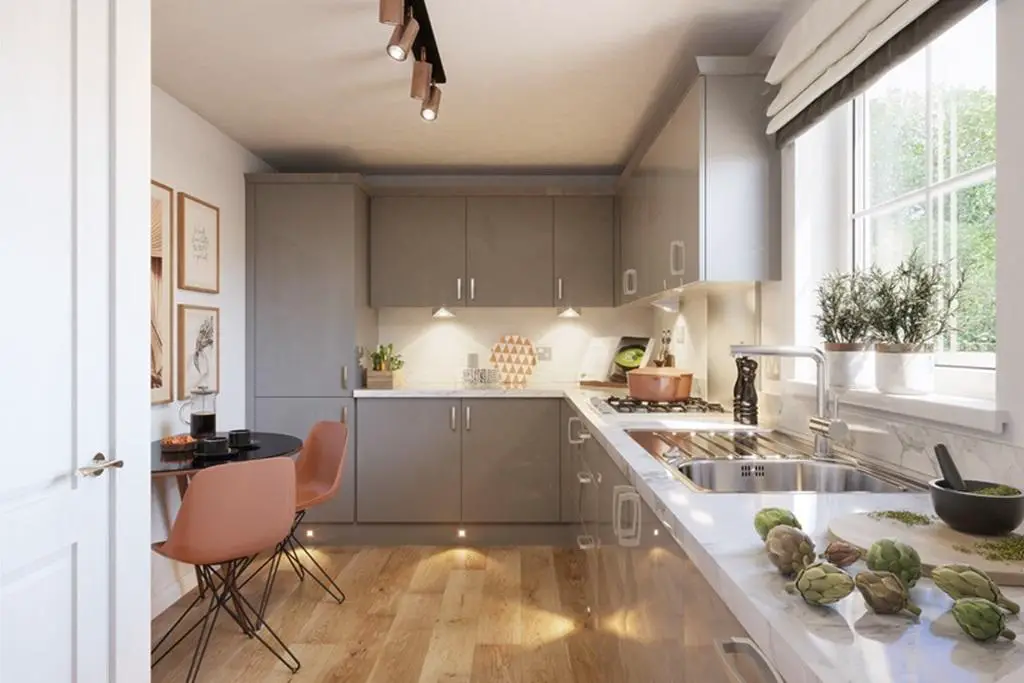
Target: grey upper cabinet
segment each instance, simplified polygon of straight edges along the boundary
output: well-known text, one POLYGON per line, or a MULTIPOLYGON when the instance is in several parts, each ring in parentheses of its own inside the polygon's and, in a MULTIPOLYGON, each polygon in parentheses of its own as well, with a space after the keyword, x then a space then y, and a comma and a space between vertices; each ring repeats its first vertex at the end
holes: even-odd
POLYGON ((554 201, 554 251, 555 303, 559 306, 609 307, 614 305, 613 202, 612 197, 555 197, 554 201))
POLYGON ((319 421, 342 421, 348 425, 348 448, 342 474, 341 484, 338 493, 331 499, 310 509, 304 521, 323 523, 352 523, 355 518, 356 457, 355 448, 355 400, 351 398, 256 398, 255 403, 255 417, 254 424, 256 430, 291 434, 305 440, 312 426, 319 421))
POLYGON ((375 308, 402 306, 425 307, 463 305, 468 295, 468 284, 466 278, 466 199, 461 197, 422 197, 386 196, 373 198, 371 205, 370 267, 371 279, 371 303, 375 308))
POLYGON ((555 305, 553 250, 553 199, 545 197, 469 197, 467 201, 467 269, 470 306, 522 306, 549 307, 555 305))
POLYGON ((435 523, 458 522, 460 518, 461 478, 461 440, 462 436, 460 402, 456 399, 359 399, 357 414, 357 446, 359 457, 357 472, 357 521, 362 522, 388 522, 435 523))
POLYGON ((696 282, 732 282, 778 280, 781 268, 778 155, 764 131, 766 103, 762 76, 769 63, 757 58, 698 58, 699 75, 655 140, 620 186, 620 267, 621 303, 696 282))
POLYGON ((560 434, 560 400, 528 399, 463 399, 462 404, 462 520, 471 523, 556 523, 560 521, 559 500, 560 478, 559 466, 560 434))
POLYGON ((248 177, 247 214, 251 266, 246 276, 250 299, 250 375, 255 397, 316 397, 349 396, 358 385, 360 374, 358 347, 373 345, 376 340, 376 316, 368 302, 368 199, 357 186, 316 175, 260 174, 248 177))

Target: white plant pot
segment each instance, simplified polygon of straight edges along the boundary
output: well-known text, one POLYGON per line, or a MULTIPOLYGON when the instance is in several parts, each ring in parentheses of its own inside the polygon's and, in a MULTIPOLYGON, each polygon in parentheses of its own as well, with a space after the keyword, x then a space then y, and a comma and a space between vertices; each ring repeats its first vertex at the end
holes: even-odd
POLYGON ((829 374, 829 382, 832 389, 838 391, 843 391, 851 389, 872 389, 875 385, 875 353, 865 344, 825 344, 826 355, 829 374))
POLYGON ((880 344, 876 346, 875 367, 875 381, 878 391, 885 394, 904 395, 919 395, 934 393, 934 354, 930 352, 917 351, 906 345, 894 345, 880 344))

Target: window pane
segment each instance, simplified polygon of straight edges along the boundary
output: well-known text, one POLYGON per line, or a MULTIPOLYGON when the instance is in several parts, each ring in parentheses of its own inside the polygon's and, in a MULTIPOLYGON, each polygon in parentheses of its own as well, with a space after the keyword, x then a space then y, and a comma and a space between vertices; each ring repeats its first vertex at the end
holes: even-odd
POLYGON ((896 266, 916 248, 923 254, 928 255, 928 220, 925 200, 884 214, 871 216, 861 219, 861 237, 858 241, 865 250, 863 255, 865 263, 877 265, 887 270, 896 266))
POLYGON ((995 161, 995 134, 996 126, 995 3, 987 3, 947 31, 930 46, 931 60, 933 147, 935 179, 940 180, 973 170, 995 161))
POLYGON ((926 144, 926 58, 923 50, 891 70, 865 93, 863 109, 866 117, 864 129, 867 164, 864 176, 867 191, 865 197, 866 205, 859 208, 868 208, 925 186, 928 180, 927 176, 928 162, 926 144))
POLYGON ((995 242, 995 206, 996 184, 994 180, 949 194, 942 198, 942 221, 939 227, 943 244, 944 258, 952 260, 957 267, 966 269, 966 279, 954 331, 943 346, 951 351, 994 352, 996 340, 995 313, 995 242))

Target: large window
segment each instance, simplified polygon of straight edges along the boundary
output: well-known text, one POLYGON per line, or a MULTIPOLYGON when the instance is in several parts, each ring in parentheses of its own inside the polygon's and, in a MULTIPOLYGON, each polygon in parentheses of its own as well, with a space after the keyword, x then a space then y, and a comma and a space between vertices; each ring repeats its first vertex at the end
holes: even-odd
POLYGON ((890 72, 854 102, 854 265, 891 267, 915 250, 931 259, 966 269, 967 279, 954 329, 938 341, 939 365, 995 368, 995 260, 996 3, 990 1, 890 72))

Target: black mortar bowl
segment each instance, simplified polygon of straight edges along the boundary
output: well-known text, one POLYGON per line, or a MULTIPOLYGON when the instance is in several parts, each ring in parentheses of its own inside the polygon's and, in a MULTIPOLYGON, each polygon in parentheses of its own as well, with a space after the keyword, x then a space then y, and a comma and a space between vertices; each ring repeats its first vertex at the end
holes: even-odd
POLYGON ((968 491, 958 491, 951 488, 944 478, 930 481, 930 494, 936 514, 943 521, 952 528, 963 533, 988 536, 1004 535, 1012 532, 1024 522, 1024 493, 1007 496, 996 496, 982 495, 972 492, 996 485, 995 483, 975 480, 964 480, 968 491))

